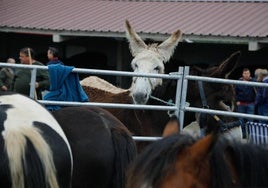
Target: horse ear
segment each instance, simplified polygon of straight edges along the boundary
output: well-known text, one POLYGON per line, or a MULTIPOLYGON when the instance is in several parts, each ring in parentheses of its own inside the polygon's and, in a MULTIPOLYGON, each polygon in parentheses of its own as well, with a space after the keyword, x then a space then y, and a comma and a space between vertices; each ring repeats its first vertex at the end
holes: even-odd
POLYGON ((179 120, 176 115, 172 115, 174 116, 171 116, 169 120, 165 126, 164 130, 163 131, 162 136, 165 137, 175 134, 178 134, 180 132, 179 127, 180 129, 180 125, 179 120))
POLYGON ((241 54, 240 50, 230 55, 230 57, 229 57, 221 63, 215 71, 211 74, 209 75, 212 77, 224 78, 228 78, 231 73, 237 68, 241 54))
POLYGON ((209 152, 211 149, 213 145, 213 140, 214 140, 212 135, 210 134, 196 142, 196 143, 189 148, 189 153, 190 153, 189 157, 193 163, 194 161, 195 165, 197 163, 201 163, 205 162, 203 160, 207 157, 210 152, 209 152))
POLYGON ((147 48, 147 45, 145 43, 140 37, 133 29, 128 20, 127 19, 125 23, 126 25, 126 36, 129 42, 129 44, 130 50, 132 54, 134 57, 142 51, 147 48))
POLYGON ((165 62, 169 61, 169 60, 173 54, 175 49, 179 42, 182 36, 182 32, 179 30, 175 31, 177 32, 172 33, 172 35, 167 39, 161 43, 158 47, 158 51, 162 58, 163 58, 163 62, 165 62))
POLYGON ((218 137, 218 134, 215 134, 215 132, 213 133, 208 135, 198 141, 190 147, 188 151, 189 151, 189 156, 191 163, 196 164, 204 164, 206 159, 208 159, 208 157, 218 137))

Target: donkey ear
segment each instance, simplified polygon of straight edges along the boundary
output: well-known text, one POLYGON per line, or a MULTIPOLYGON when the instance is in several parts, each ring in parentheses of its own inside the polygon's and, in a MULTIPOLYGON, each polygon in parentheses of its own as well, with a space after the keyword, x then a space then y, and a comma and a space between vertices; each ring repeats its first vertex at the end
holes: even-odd
POLYGON ((179 42, 182 36, 182 32, 179 30, 175 31, 177 32, 172 33, 172 35, 167 39, 161 43, 158 47, 158 51, 161 56, 162 57, 164 62, 170 61, 169 60, 173 54, 175 49, 179 42))
POLYGON ((241 54, 241 52, 239 51, 236 52, 230 55, 230 57, 229 57, 221 63, 215 71, 211 74, 209 75, 212 77, 224 78, 228 78, 231 73, 237 68, 241 54))
POLYGON ((129 44, 130 50, 132 54, 134 57, 139 53, 148 47, 147 46, 145 43, 140 37, 133 29, 128 20, 127 19, 125 23, 126 25, 126 36, 129 42, 129 44))

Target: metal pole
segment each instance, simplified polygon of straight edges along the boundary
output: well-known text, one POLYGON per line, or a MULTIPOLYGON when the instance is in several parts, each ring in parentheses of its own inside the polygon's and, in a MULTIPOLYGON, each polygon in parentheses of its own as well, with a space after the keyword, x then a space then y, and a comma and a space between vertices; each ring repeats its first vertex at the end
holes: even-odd
POLYGON ((180 76, 177 80, 176 96, 175 101, 175 105, 177 108, 177 110, 175 112, 176 117, 179 118, 179 123, 180 121, 180 112, 181 96, 182 90, 183 74, 183 69, 184 69, 183 67, 179 67, 178 72, 178 73, 180 76))
POLYGON ((184 69, 183 79, 182 86, 182 93, 180 107, 180 130, 184 129, 183 128, 184 123, 185 107, 187 94, 188 84, 188 79, 186 79, 186 76, 190 75, 189 74, 189 66, 186 66, 184 69))
POLYGON ((30 90, 30 98, 35 99, 35 86, 36 80, 37 68, 33 68, 31 71, 31 75, 30 90))

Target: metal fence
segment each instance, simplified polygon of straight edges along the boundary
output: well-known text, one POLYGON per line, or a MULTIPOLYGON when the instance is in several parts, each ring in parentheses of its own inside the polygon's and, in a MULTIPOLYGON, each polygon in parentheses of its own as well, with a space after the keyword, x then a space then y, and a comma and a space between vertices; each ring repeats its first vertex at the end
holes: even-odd
MULTIPOLYGON (((189 80, 198 80, 206 82, 210 82, 226 84, 237 84, 253 86, 260 87, 268 87, 268 84, 256 82, 251 82, 225 79, 206 77, 197 76, 189 75, 189 67, 187 66, 185 67, 179 67, 178 72, 173 73, 169 74, 145 74, 130 72, 93 69, 74 68, 72 72, 87 74, 102 75, 137 77, 150 77, 166 79, 176 79, 177 83, 176 98, 175 105, 168 106, 158 105, 148 105, 126 104, 108 103, 86 102, 74 102, 52 101, 39 100, 40 103, 48 105, 80 106, 92 106, 110 108, 121 108, 134 109, 157 110, 174 111, 179 118, 181 127, 180 128, 182 131, 184 120, 184 116, 185 112, 199 112, 217 115, 223 115, 228 116, 248 118, 262 120, 268 120, 268 117, 264 116, 247 114, 235 112, 231 112, 216 110, 200 108, 195 107, 187 106, 186 100, 188 83, 189 80)), ((0 62, 0 67, 8 67, 15 68, 30 69, 32 72, 30 87, 30 97, 34 99, 35 81, 36 73, 37 69, 48 70, 48 66, 29 65, 15 64, 9 64, 0 62)), ((162 137, 141 137, 137 135, 137 136, 132 137, 136 140, 141 141, 154 141, 159 139, 162 137)))

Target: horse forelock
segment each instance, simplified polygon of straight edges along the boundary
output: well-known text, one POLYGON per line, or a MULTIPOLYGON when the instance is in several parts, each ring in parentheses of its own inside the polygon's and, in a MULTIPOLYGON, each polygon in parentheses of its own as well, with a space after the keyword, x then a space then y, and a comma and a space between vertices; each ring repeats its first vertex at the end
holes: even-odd
POLYGON ((157 47, 160 45, 157 43, 152 43, 147 45, 147 49, 153 51, 157 53, 159 53, 157 47))
POLYGON ((141 52, 142 53, 137 54, 137 56, 133 59, 131 63, 132 65, 141 62, 139 65, 144 64, 149 65, 147 66, 152 69, 156 68, 152 66, 160 66, 163 70, 164 72, 164 64, 163 59, 162 59, 160 54, 158 53, 157 49, 151 48, 150 49, 146 49, 141 52))

